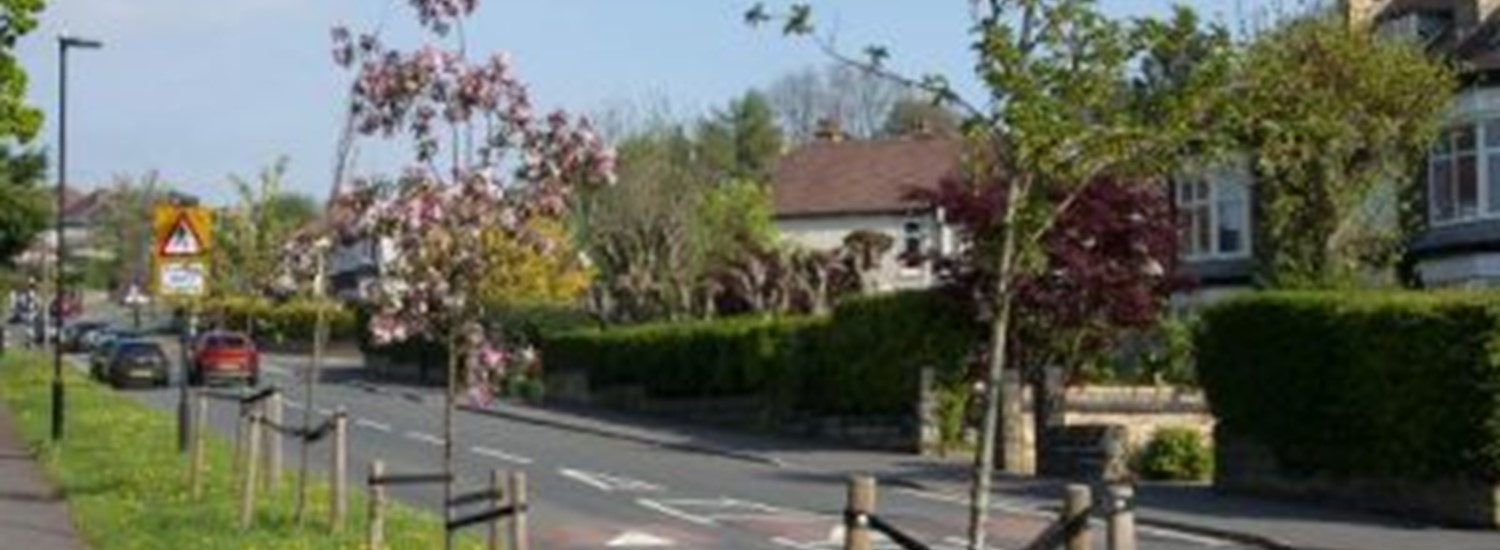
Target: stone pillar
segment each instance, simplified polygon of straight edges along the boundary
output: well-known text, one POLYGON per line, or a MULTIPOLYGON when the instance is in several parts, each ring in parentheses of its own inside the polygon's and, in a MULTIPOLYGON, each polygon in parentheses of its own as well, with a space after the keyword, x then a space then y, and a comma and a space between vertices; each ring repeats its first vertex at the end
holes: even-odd
POLYGON ((917 424, 917 443, 916 447, 919 453, 925 455, 942 453, 941 409, 941 404, 937 393, 936 372, 931 366, 920 369, 916 412, 917 424))
POLYGON ((995 450, 1001 455, 997 457, 997 463, 1003 471, 1030 474, 1035 473, 1035 459, 1033 453, 1033 441, 1027 409, 1025 385, 1021 376, 1016 371, 1005 371, 1001 391, 1001 409, 1000 441, 995 450))

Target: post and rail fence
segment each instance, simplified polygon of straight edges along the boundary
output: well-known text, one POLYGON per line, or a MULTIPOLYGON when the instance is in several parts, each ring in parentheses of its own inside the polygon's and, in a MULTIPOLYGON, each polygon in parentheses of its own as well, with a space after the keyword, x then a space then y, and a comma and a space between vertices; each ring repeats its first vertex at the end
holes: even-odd
MULTIPOLYGON (((1105 502, 1095 502, 1088 485, 1068 485, 1061 516, 1023 548, 1027 550, 1088 550, 1092 548, 1089 526, 1091 516, 1099 512, 1107 517, 1107 546, 1109 550, 1133 550, 1137 549, 1133 505, 1133 489, 1127 485, 1111 485, 1108 489, 1109 499, 1105 502)), ((903 550, 931 550, 932 547, 887 521, 876 513, 877 503, 876 480, 868 476, 855 476, 849 481, 847 503, 844 515, 844 550, 874 550, 874 537, 878 532, 903 550)))
POLYGON ((199 390, 195 398, 196 404, 194 439, 192 450, 190 481, 193 498, 201 498, 206 469, 205 444, 210 400, 234 403, 239 407, 233 465, 234 481, 241 493, 240 526, 245 529, 252 527, 257 487, 273 492, 279 485, 283 467, 283 438, 297 439, 312 444, 331 438, 329 473, 332 487, 329 514, 329 528, 337 533, 347 518, 348 485, 348 414, 341 407, 323 422, 307 430, 284 423, 283 411, 284 405, 280 389, 273 386, 253 393, 199 390))
MULTIPOLYGON (((488 525, 487 549, 530 550, 527 517, 529 506, 524 472, 493 470, 488 487, 454 496, 446 503, 445 533, 451 533, 480 524, 488 525), (478 505, 489 505, 483 509, 466 515, 455 517, 454 511, 478 505)), ((399 485, 432 485, 453 483, 453 476, 443 473, 386 473, 383 461, 377 460, 371 463, 367 480, 369 499, 367 545, 372 550, 384 549, 385 508, 389 499, 387 487, 399 485)))

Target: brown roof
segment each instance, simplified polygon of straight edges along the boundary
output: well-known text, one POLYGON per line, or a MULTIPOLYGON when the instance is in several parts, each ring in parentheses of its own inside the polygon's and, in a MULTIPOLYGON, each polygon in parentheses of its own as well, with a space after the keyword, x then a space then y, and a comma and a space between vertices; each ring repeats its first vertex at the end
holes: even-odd
POLYGON ((919 203, 907 199, 909 192, 918 189, 934 189, 944 179, 957 176, 961 171, 962 145, 956 140, 920 137, 885 140, 832 142, 818 141, 805 145, 781 160, 772 181, 776 216, 796 216, 898 212, 920 207, 919 203))

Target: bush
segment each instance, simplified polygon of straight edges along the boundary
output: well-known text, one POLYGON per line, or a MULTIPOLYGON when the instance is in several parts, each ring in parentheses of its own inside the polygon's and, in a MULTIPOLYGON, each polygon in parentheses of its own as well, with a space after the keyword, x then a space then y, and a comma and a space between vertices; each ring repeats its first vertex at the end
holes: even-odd
POLYGON ((1157 430, 1149 441, 1141 450, 1137 457, 1136 470, 1144 478, 1156 480, 1176 480, 1181 481, 1206 479, 1212 471, 1212 456, 1200 433, 1196 429, 1180 427, 1169 427, 1157 430))
MULTIPOLYGON (((253 334, 257 341, 280 344, 299 342, 312 342, 315 331, 319 302, 306 299, 298 299, 279 303, 259 298, 241 297, 218 297, 206 302, 202 308, 208 321, 228 329, 245 331, 253 334)), ((357 339, 360 329, 353 311, 337 302, 327 301, 321 303, 326 313, 330 341, 352 341, 357 339)))
POLYGON ((799 411, 823 414, 860 415, 909 414, 921 367, 938 367, 944 381, 956 383, 963 378, 963 360, 981 335, 962 308, 937 292, 895 294, 847 302, 828 317, 732 318, 707 321, 574 331, 543 338, 542 356, 546 369, 586 371, 593 389, 640 386, 653 398, 759 397, 775 412, 799 411))
POLYGON ((1500 480, 1500 317, 1500 295, 1490 293, 1262 292, 1231 300, 1206 311, 1197 344, 1199 376, 1222 433, 1266 445, 1288 473, 1413 480, 1461 477, 1487 481, 1500 480))

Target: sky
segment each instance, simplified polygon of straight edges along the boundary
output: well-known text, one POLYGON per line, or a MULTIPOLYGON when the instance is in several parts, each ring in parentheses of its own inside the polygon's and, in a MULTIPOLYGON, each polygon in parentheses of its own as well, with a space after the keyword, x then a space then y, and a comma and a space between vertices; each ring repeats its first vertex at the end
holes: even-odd
MULTIPOLYGON (((37 144, 55 151, 58 65, 56 38, 62 32, 104 41, 105 48, 69 53, 69 183, 86 188, 107 185, 117 176, 136 176, 154 170, 175 187, 221 205, 233 200, 228 175, 251 176, 283 154, 291 161, 285 187, 320 198, 326 196, 349 75, 335 68, 330 57, 329 28, 344 24, 356 32, 382 24, 390 44, 407 49, 421 44, 407 0, 50 0, 39 29, 21 40, 16 52, 30 75, 29 100, 45 110, 47 123, 37 144)), ((792 71, 829 62, 812 44, 744 26, 741 16, 754 0, 480 0, 479 10, 468 26, 470 52, 508 51, 538 106, 587 114, 625 105, 666 102, 678 116, 693 116, 792 71)), ((892 48, 891 66, 909 74, 947 74, 962 92, 978 92, 971 71, 968 2, 964 0, 813 0, 816 18, 850 52, 876 42, 892 48)), ((1236 0, 1100 0, 1105 12, 1122 17, 1167 14, 1175 2, 1189 5, 1213 20, 1237 19, 1236 0)), ((388 147, 361 155, 362 169, 395 163, 400 152, 388 147)))

